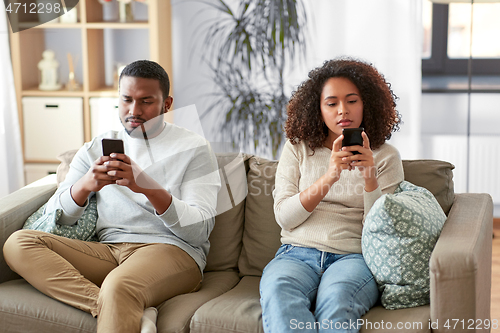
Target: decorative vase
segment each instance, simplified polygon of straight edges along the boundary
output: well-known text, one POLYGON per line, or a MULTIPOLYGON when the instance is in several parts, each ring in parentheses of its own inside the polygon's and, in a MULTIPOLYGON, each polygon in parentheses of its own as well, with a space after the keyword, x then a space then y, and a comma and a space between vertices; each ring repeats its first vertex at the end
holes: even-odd
POLYGON ((119 3, 119 21, 122 23, 132 22, 133 21, 132 2, 122 1, 118 1, 119 3))
POLYGON ((64 14, 60 16, 60 22, 63 23, 77 23, 78 21, 78 16, 77 5, 70 10, 64 14))

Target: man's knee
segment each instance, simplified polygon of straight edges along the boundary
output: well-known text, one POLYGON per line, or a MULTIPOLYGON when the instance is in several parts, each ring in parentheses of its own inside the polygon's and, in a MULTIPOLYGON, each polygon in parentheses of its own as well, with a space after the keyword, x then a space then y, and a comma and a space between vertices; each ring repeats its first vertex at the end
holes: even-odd
POLYGON ((4 245, 3 250, 4 257, 8 265, 13 269, 12 265, 19 263, 25 262, 29 258, 25 258, 25 254, 27 249, 28 249, 38 242, 38 232, 31 230, 23 229, 15 232, 7 239, 4 245))
POLYGON ((133 276, 124 276, 116 274, 114 275, 112 271, 105 279, 101 287, 99 295, 98 303, 109 302, 128 302, 132 301, 144 303, 142 302, 146 301, 142 299, 143 291, 142 293, 141 287, 135 280, 133 276))

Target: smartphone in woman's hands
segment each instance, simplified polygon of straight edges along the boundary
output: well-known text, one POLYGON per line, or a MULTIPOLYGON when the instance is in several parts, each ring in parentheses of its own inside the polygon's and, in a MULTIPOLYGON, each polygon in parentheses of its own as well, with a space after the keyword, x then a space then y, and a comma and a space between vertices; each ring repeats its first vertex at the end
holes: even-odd
MULTIPOLYGON (((363 142, 362 133, 365 129, 361 127, 359 128, 345 128, 342 130, 343 138, 342 143, 342 147, 347 146, 352 146, 356 145, 363 146, 363 142)), ((353 154, 360 154, 360 152, 356 151, 352 151, 353 154)))

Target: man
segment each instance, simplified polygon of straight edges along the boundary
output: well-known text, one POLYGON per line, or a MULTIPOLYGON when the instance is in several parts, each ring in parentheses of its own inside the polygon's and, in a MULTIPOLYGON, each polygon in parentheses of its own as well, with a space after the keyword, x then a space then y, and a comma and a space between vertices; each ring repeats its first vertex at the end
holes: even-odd
POLYGON ((205 139, 185 129, 163 122, 163 115, 171 107, 173 100, 169 95, 169 78, 163 68, 152 61, 137 61, 126 66, 120 77, 119 113, 124 129, 115 135, 124 141, 125 154, 116 153, 102 157, 101 136, 85 144, 75 156, 65 180, 47 204, 46 213, 60 208, 64 212, 57 223, 70 225, 75 223, 82 214, 91 195, 96 195, 99 216, 96 229, 99 242, 83 242, 33 230, 22 230, 15 233, 8 239, 4 247, 4 256, 9 266, 36 288, 47 295, 92 314, 97 320, 97 332, 139 332, 145 308, 153 307, 178 294, 195 291, 199 288, 209 246, 208 237, 214 225, 215 209, 220 182, 215 157, 205 139))

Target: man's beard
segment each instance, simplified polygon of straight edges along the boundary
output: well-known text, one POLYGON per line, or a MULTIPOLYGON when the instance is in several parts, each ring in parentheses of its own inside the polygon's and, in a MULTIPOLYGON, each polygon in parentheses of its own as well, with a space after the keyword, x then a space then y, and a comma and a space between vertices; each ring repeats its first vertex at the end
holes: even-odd
POLYGON ((141 125, 129 131, 123 123, 126 132, 133 138, 144 138, 146 134, 148 138, 150 138, 157 135, 160 129, 164 123, 164 119, 165 107, 163 106, 159 115, 145 122, 142 118, 133 116, 125 118, 125 123, 127 123, 129 119, 135 119, 143 121, 141 125))

